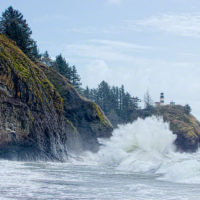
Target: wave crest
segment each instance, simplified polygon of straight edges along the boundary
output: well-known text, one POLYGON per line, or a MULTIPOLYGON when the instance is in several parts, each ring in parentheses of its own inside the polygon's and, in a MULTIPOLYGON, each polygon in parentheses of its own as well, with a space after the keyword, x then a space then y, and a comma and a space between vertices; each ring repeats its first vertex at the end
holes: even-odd
POLYGON ((115 167, 118 170, 123 171, 127 171, 135 173, 155 174, 158 179, 176 182, 193 183, 200 183, 200 165, 199 152, 193 154, 176 152, 174 142, 176 140, 176 136, 170 131, 168 123, 164 123, 162 118, 150 117, 152 118, 139 119, 131 124, 121 125, 118 129, 114 130, 112 138, 106 139, 100 139, 99 141, 102 145, 99 151, 96 154, 87 152, 84 156, 84 161, 91 164, 115 167))

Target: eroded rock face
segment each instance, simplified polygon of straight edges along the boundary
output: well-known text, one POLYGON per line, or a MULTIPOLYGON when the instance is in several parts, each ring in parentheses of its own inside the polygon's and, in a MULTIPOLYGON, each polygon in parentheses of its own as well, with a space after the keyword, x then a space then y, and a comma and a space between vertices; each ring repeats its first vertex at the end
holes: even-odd
POLYGON ((67 128, 63 115, 63 108, 62 99, 56 90, 39 67, 29 60, 15 44, 4 36, 0 34, 0 113, 0 157, 12 158, 16 159, 20 158, 25 159, 28 157, 35 159, 38 157, 57 159, 61 160, 66 153, 65 145, 67 140, 67 136, 66 132, 67 128))
POLYGON ((96 104, 79 95, 78 93, 72 86, 67 79, 58 73, 53 69, 47 67, 43 65, 40 65, 41 68, 55 87, 63 99, 64 107, 64 116, 71 121, 73 125, 77 130, 81 137, 82 145, 84 150, 90 150, 94 151, 98 150, 98 143, 97 138, 102 137, 110 137, 112 130, 112 126, 111 124, 102 111, 96 104))
POLYGON ((165 121, 169 122, 171 131, 178 136, 175 142, 175 143, 178 149, 178 150, 185 151, 196 151, 198 147, 200 139, 200 124, 196 118, 192 115, 187 113, 184 108, 183 106, 177 105, 175 106, 167 105, 165 106, 161 106, 155 109, 155 115, 159 116, 163 116, 164 121, 165 121))
MULTIPOLYGON (((90 128, 95 134, 90 136, 96 140, 96 136, 103 136, 110 133, 111 127, 109 123, 105 120, 100 120, 98 112, 102 114, 102 119, 106 119, 102 113, 95 107, 89 106, 94 104, 88 103, 79 96, 73 87, 69 84, 67 80, 61 81, 63 90, 51 83, 41 68, 35 64, 10 40, 0 33, 0 158, 19 159, 53 159, 62 160, 66 158, 67 150, 81 148, 80 140, 85 137, 83 131, 80 131, 81 137, 78 130, 88 130, 81 122, 88 117, 91 122, 90 128), (105 129, 103 129, 105 121, 109 124, 105 129), (87 110, 90 107, 92 108, 87 110)), ((83 144, 87 146, 87 138, 83 144)))

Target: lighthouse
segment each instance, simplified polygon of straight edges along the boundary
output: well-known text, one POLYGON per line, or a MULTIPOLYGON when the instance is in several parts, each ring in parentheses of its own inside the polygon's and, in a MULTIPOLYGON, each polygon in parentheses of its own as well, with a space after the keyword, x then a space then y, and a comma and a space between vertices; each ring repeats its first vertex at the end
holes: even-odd
POLYGON ((160 105, 164 105, 164 93, 162 93, 164 92, 160 93, 160 105))

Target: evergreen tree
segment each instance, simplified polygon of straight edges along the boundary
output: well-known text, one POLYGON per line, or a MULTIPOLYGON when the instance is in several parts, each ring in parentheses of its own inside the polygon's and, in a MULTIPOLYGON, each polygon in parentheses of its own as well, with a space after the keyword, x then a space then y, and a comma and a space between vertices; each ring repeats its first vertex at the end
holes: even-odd
POLYGON ((187 103, 184 107, 184 111, 186 114, 190 114, 192 110, 191 109, 191 108, 187 103))
POLYGON ((123 108, 123 104, 125 92, 124 91, 124 87, 123 84, 119 90, 119 114, 122 118, 122 114, 123 110, 122 112, 123 108))
POLYGON ((106 113, 110 110, 111 106, 110 97, 110 86, 104 81, 103 81, 99 84, 98 89, 97 95, 98 99, 97 104, 100 105, 100 106, 105 113, 106 113))
POLYGON ((71 68, 71 78, 70 76, 71 82, 75 88, 76 88, 79 92, 81 88, 81 84, 82 85, 80 81, 80 77, 78 73, 77 72, 76 67, 73 65, 71 68))
POLYGON ((14 10, 11 6, 3 12, 2 16, 0 19, 0 32, 16 42, 17 46, 30 58, 34 60, 35 59, 39 57, 39 55, 36 43, 31 37, 32 32, 22 14, 17 10, 14 10))
POLYGON ((53 65, 53 62, 50 57, 48 51, 45 51, 43 55, 42 56, 41 61, 46 65, 49 67, 53 65))
POLYGON ((98 93, 97 89, 91 89, 90 92, 89 98, 90 97, 89 99, 97 103, 98 102, 99 102, 98 94, 96 93, 98 93))
POLYGON ((112 108, 113 109, 117 112, 119 109, 119 88, 114 86, 111 88, 111 94, 112 108))
POLYGON ((126 93, 123 84, 120 88, 116 87, 110 87, 107 82, 103 81, 99 84, 97 89, 91 89, 91 91, 88 87, 84 90, 83 95, 91 100, 95 102, 99 105, 106 115, 110 120, 114 126, 117 126, 117 124, 130 122, 130 121, 135 119, 138 117, 137 112, 139 99, 136 97, 132 97, 127 91, 126 93))
POLYGON ((57 71, 64 76, 71 82, 71 73, 72 71, 69 65, 66 61, 65 58, 63 58, 61 54, 57 56, 53 67, 57 70, 55 71, 57 71))
POLYGON ((30 53, 29 57, 33 60, 38 59, 38 60, 41 59, 41 54, 39 52, 37 45, 35 41, 33 41, 33 43, 30 53))
POLYGON ((83 97, 84 95, 87 99, 91 99, 91 97, 90 92, 91 94, 89 87, 87 86, 85 90, 83 92, 83 97))
MULTIPOLYGON (((66 61, 65 58, 63 58, 61 54, 57 56, 56 59, 53 64, 53 68, 69 80, 72 85, 77 89, 79 93, 84 94, 84 92, 82 88, 81 87, 82 83, 81 85, 80 77, 75 66, 73 64, 72 68, 66 61)), ((44 62, 51 63, 51 59, 49 62, 49 56, 47 51, 43 57, 44 58, 45 58, 44 62)))

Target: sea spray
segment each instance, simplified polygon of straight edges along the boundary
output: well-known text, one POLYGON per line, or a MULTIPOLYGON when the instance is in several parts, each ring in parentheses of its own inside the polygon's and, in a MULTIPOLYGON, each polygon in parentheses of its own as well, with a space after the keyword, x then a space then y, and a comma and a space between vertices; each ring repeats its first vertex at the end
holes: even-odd
POLYGON ((113 132, 113 136, 109 139, 101 139, 100 142, 102 145, 98 153, 94 157, 98 163, 114 165, 121 169, 125 170, 142 171, 146 171, 150 170, 154 167, 155 163, 159 162, 165 154, 174 149, 173 143, 177 137, 172 134, 167 123, 163 123, 163 120, 155 117, 144 119, 140 119, 133 123, 132 124, 122 125, 117 129, 113 132))
POLYGON ((176 152, 176 148, 174 144, 176 137, 169 129, 169 124, 164 122, 162 118, 150 117, 152 118, 140 119, 130 124, 122 125, 114 131, 112 137, 108 139, 100 139, 99 141, 102 145, 97 153, 86 152, 83 158, 85 162, 107 167, 113 167, 117 170, 124 171, 128 171, 132 173, 138 173, 155 175, 158 179, 176 182, 183 182, 200 183, 200 156, 198 152, 193 154, 176 152))

